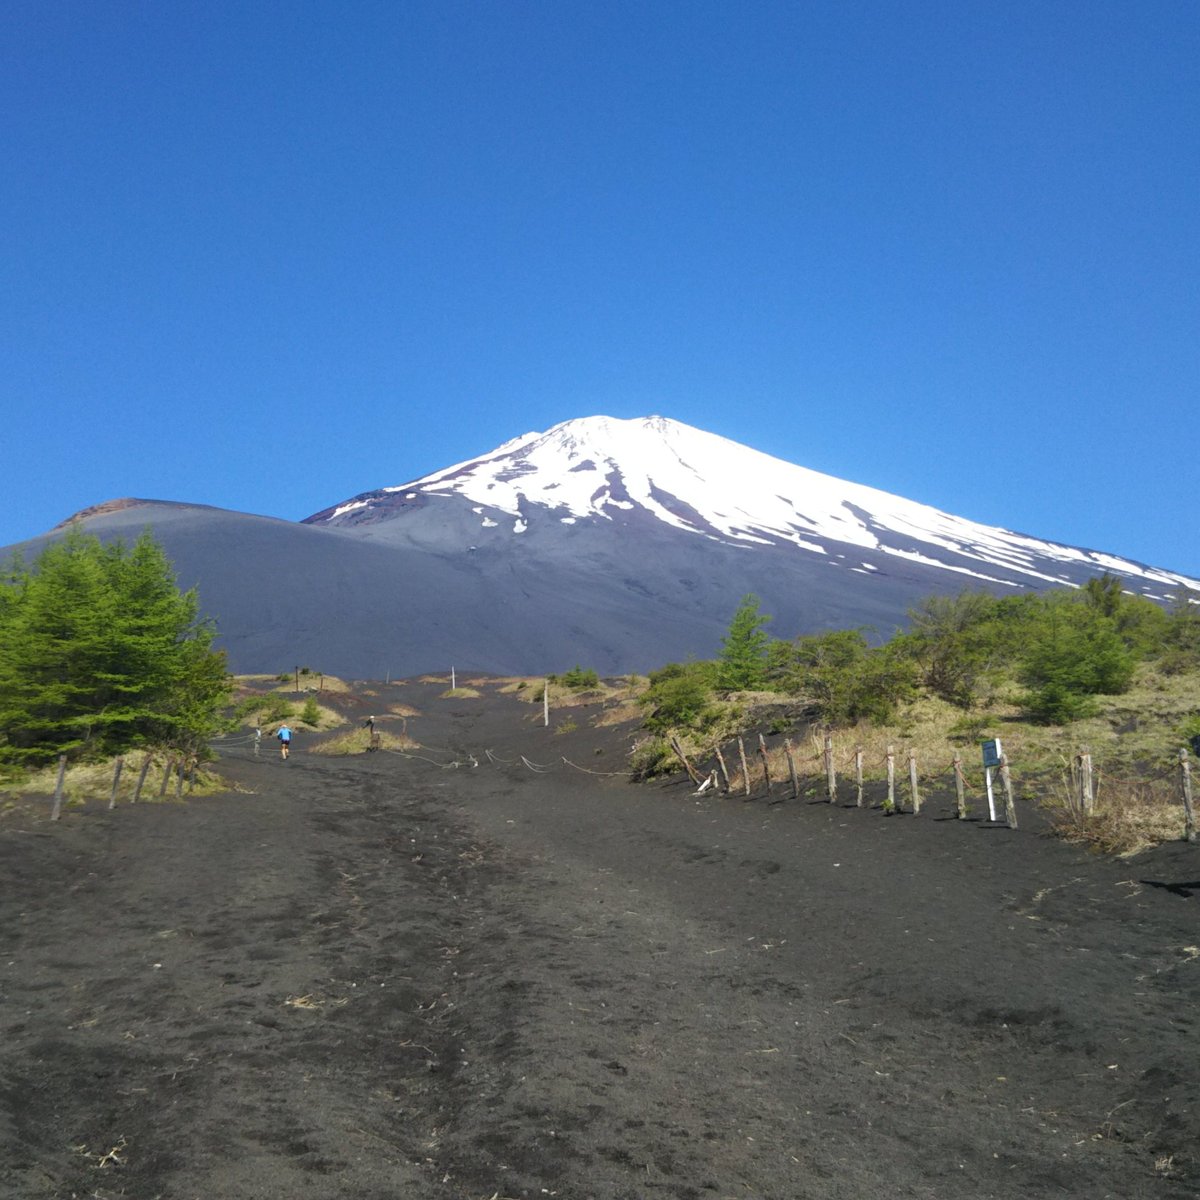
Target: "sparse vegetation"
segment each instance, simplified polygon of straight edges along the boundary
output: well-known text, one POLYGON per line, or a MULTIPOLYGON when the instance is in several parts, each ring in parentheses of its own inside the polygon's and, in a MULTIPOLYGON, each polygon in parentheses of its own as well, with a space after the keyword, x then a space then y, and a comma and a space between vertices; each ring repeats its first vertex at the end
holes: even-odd
MULTIPOLYGON (((333 756, 345 756, 366 753, 371 750, 371 735, 368 729, 360 727, 334 736, 318 742, 310 748, 310 753, 333 756)), ((382 750, 413 750, 418 748, 419 744, 405 734, 376 729, 375 735, 378 740, 378 747, 382 750)))
POLYGON ((1165 779, 1181 745, 1200 752, 1200 687, 1200 597, 1180 595, 1169 610, 1122 591, 1119 580, 1105 573, 1078 590, 1000 597, 974 592, 928 599, 913 607, 909 631, 873 646, 866 630, 840 630, 783 641, 766 639, 755 596, 747 596, 737 611, 720 660, 669 665, 653 673, 641 702, 647 713, 643 726, 654 736, 638 744, 631 765, 642 776, 677 766, 665 735, 677 735, 688 753, 709 754, 715 741, 750 724, 784 733, 795 713, 835 732, 844 762, 848 744, 864 746, 866 778, 881 778, 887 744, 901 755, 914 748, 924 774, 945 775, 956 747, 976 775, 974 745, 999 735, 1028 792, 1051 808, 1062 807, 1070 789, 1063 781, 1080 746, 1089 746, 1096 766, 1097 814, 1067 813, 1060 825, 1064 834, 1112 851, 1180 835, 1182 820, 1177 784, 1165 779), (730 682, 756 676, 761 662, 763 692, 733 691, 730 682), (789 701, 788 715, 778 714, 780 698, 789 701))

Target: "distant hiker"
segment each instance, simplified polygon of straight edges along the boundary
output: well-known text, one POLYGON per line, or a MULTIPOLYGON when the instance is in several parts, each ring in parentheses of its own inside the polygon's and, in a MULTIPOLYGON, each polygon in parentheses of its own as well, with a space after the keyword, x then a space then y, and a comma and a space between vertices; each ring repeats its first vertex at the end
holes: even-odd
POLYGON ((288 759, 289 755, 290 742, 292 737, 292 730, 284 723, 277 732, 276 736, 280 742, 281 748, 281 756, 284 760, 288 759))

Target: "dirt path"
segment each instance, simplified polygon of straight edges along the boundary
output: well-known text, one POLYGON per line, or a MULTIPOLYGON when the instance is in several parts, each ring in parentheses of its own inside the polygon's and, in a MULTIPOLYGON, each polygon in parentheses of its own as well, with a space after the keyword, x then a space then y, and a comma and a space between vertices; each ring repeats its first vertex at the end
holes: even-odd
MULTIPOLYGON (((920 821, 816 804, 694 798, 681 786, 642 788, 579 773, 490 766, 447 770, 385 754, 348 762, 296 754, 291 763, 230 761, 230 775, 253 794, 71 815, 59 825, 0 826, 0 1194, 6 1197, 267 1198, 715 1197, 1186 1198, 1200 1195, 1200 851, 1172 846, 1132 864, 1109 864, 1033 835, 940 820, 936 803, 920 821)), ((442 718, 441 742, 517 751, 526 735, 467 713, 442 718)))

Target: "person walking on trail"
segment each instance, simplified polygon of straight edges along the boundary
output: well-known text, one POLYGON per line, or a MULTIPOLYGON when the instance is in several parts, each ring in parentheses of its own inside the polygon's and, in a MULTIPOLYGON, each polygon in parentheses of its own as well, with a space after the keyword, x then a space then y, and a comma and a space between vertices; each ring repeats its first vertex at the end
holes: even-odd
POLYGON ((276 736, 280 742, 282 759, 287 760, 289 756, 289 752, 292 735, 291 729, 284 723, 277 732, 276 736))

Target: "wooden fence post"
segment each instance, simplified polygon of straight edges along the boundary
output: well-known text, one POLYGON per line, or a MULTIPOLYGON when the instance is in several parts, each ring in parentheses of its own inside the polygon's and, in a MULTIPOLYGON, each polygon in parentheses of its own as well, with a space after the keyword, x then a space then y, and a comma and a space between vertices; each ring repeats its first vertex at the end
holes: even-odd
POLYGON ((703 782, 702 778, 694 768, 687 757, 677 737, 672 734, 670 741, 672 748, 683 765, 691 781, 698 786, 703 782))
POLYGON ((894 748, 890 743, 886 750, 887 784, 887 795, 884 807, 886 811, 890 813, 896 811, 895 796, 895 761, 894 748))
POLYGON ((738 741, 739 754, 744 784, 745 797, 749 797, 751 793, 751 788, 743 738, 739 734, 738 741))
POLYGON ((131 803, 137 804, 140 797, 144 783, 152 762, 152 754, 147 752, 140 770, 133 797, 131 803))
POLYGON ((828 733, 824 734, 823 754, 826 771, 827 795, 828 802, 832 804, 836 802, 837 789, 836 770, 834 759, 832 735, 828 733))
POLYGON ((799 785, 797 771, 795 762, 793 745, 790 738, 785 740, 785 751, 789 768, 789 772, 792 789, 793 798, 799 798, 799 785))
POLYGON ((114 775, 108 808, 111 810, 115 808, 118 792, 119 785, 124 763, 124 758, 119 755, 115 761, 114 770, 114 775))
POLYGON ((174 760, 168 757, 159 790, 158 795, 160 799, 165 795, 174 767, 174 760))
POLYGON ((1094 797, 1092 758, 1088 746, 1083 746, 1077 758, 1079 773, 1079 805, 1082 812, 1086 815, 1091 815, 1094 811, 1095 804, 1094 797))
POLYGON ((60 820, 63 795, 67 758, 66 754, 60 754, 58 762, 58 772, 50 820, 55 821, 60 820))
POLYGON ((862 808, 864 804, 863 761, 863 746, 857 745, 855 753, 855 767, 857 794, 856 806, 862 808))
POLYGON ((719 745, 715 746, 715 754, 720 770, 724 791, 727 795, 730 789, 730 782, 726 763, 723 754, 719 745))
POLYGON ((548 679, 544 682, 543 703, 543 720, 545 728, 549 726, 549 713, 548 690, 548 679))
POLYGON ((918 784, 918 778, 917 759, 915 749, 910 747, 908 754, 908 769, 913 815, 920 815, 921 805, 918 784))
POLYGON ((177 774, 176 778, 175 795, 177 799, 182 797, 182 791, 186 773, 186 759, 181 757, 178 761, 176 768, 177 774))
POLYGON ((1017 816, 1015 807, 1011 777, 1006 754, 1002 754, 1000 761, 1000 774, 1005 796, 1005 804, 1006 820, 1009 828, 1014 830, 1018 828, 1017 816))
POLYGON ((1179 758, 1182 796, 1185 812, 1185 840, 1189 842, 1196 842, 1196 828, 1191 781, 1190 763, 1188 752, 1184 747, 1179 750, 1179 758))
POLYGON ((955 779, 956 795, 956 815, 959 820, 965 819, 968 813, 965 796, 965 782, 962 769, 962 755, 956 752, 953 759, 953 770, 955 779))
POLYGON ((761 758, 765 785, 767 796, 770 797, 771 789, 771 779, 767 749, 764 737, 761 733, 758 735, 759 747, 759 753, 761 758))

